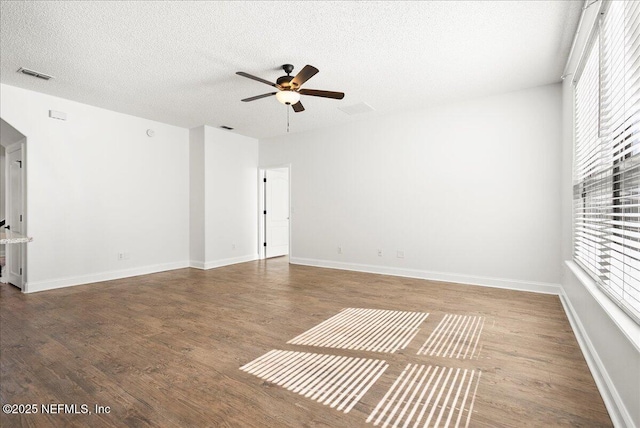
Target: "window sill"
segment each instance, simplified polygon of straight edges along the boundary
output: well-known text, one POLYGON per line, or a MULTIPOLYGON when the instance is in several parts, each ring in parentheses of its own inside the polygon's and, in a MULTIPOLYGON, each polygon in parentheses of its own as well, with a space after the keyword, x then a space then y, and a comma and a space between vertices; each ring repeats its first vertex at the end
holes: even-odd
POLYGON ((625 312, 617 305, 597 286, 595 282, 578 264, 573 261, 565 261, 566 265, 587 290, 604 311, 618 327, 622 333, 626 336, 630 343, 635 346, 636 350, 640 353, 640 326, 625 312))

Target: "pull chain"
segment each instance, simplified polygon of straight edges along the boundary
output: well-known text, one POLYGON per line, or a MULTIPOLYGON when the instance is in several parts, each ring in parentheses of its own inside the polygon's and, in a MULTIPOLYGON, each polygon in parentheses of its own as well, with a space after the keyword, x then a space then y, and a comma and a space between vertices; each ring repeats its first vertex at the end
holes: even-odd
POLYGON ((288 105, 286 106, 287 112, 287 133, 289 133, 289 107, 288 105))

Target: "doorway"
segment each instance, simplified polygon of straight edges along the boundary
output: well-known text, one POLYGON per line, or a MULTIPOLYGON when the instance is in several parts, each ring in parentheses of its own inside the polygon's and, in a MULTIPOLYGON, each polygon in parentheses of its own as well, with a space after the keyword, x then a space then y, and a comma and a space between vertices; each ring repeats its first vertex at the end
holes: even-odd
MULTIPOLYGON (((0 198, 3 202, 0 206, 0 222, 5 222, 0 228, 3 232, 7 230, 19 235, 26 235, 26 228, 25 195, 26 191, 25 180, 25 155, 26 137, 5 121, 0 118, 0 144, 3 148, 2 155, 3 166, 0 175, 0 198)), ((3 244, 0 250, 3 264, 1 281, 16 286, 25 292, 26 280, 26 244, 22 243, 3 244)))
POLYGON ((260 190, 261 198, 260 209, 261 215, 260 228, 260 258, 264 259, 288 255, 290 250, 290 167, 279 167, 275 168, 261 169, 260 174, 261 183, 260 190))

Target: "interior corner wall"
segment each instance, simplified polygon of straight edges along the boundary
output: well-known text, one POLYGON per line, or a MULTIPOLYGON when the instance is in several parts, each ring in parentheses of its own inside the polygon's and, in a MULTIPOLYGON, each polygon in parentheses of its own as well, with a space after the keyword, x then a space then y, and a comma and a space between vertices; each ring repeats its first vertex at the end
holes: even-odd
POLYGON ((189 252, 190 266, 193 267, 203 269, 205 261, 205 158, 204 138, 205 126, 189 129, 189 233, 189 252))
POLYGON ((329 129, 306 132, 260 141, 260 166, 291 164, 292 238, 291 262, 296 263, 555 293, 559 293, 560 273, 560 227, 561 87, 556 84, 456 103, 427 110, 373 118, 329 129))
POLYGON ((195 222, 191 227, 191 266, 206 269, 258 259, 258 140, 206 126, 190 130, 190 152, 191 176, 190 191, 192 196, 191 205, 191 220, 195 222), (198 262, 201 254, 203 263, 198 262))
POLYGON ((189 130, 2 84, 0 88, 0 110, 2 118, 27 137, 26 154, 27 213, 28 233, 34 240, 27 245, 27 292, 42 290, 131 276, 188 266, 189 252, 189 130), (49 118, 49 109, 67 113, 67 121, 49 118), (146 136, 147 128, 155 131, 155 137, 146 136))

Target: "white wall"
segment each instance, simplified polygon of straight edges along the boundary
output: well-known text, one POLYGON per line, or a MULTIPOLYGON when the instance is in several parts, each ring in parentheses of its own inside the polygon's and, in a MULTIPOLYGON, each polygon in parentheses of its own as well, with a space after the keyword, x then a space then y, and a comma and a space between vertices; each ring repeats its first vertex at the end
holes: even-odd
POLYGON ((188 265, 189 249, 189 141, 188 130, 2 84, 0 88, 0 116, 27 137, 26 155, 27 171, 27 216, 28 232, 35 240, 27 245, 28 257, 27 270, 28 292, 171 269, 188 265), (49 109, 67 112, 68 118, 65 122, 47 117, 49 109), (126 252, 129 258, 118 262, 118 252, 126 252), (149 127, 156 131, 152 139, 144 134, 149 127))
POLYGON ((189 201, 190 223, 190 266, 194 267, 203 268, 205 261, 205 155, 204 136, 205 130, 205 126, 200 127, 189 130, 189 158, 190 196, 189 201))
POLYGON ((258 140, 206 126, 190 130, 192 176, 191 189, 191 219, 196 222, 192 227, 191 266, 205 269, 258 259, 258 140))
POLYGON ((561 97, 560 84, 448 105, 433 109, 372 119, 338 127, 265 140, 260 143, 260 166, 291 164, 292 208, 292 263, 307 264, 551 292, 558 292, 560 279, 560 196, 558 184, 560 175, 561 97), (397 250, 404 251, 404 258, 397 258, 397 250), (383 257, 377 256, 377 249, 383 249, 383 257), (344 254, 338 254, 337 246, 341 246, 344 254))
POLYGON ((562 172, 561 178, 562 212, 561 254, 562 260, 562 301, 577 338, 615 426, 622 427, 640 427, 640 326, 614 304, 596 287, 594 283, 572 259, 573 246, 572 231, 572 209, 573 205, 572 184, 574 95, 572 82, 574 73, 595 21, 600 17, 600 2, 585 11, 584 18, 575 42, 575 46, 566 71, 571 77, 564 80, 562 88, 563 106, 562 172))

